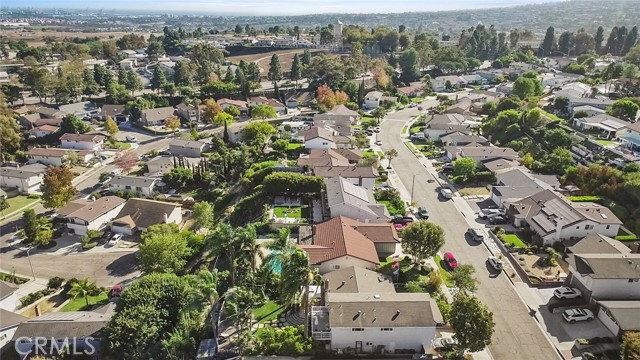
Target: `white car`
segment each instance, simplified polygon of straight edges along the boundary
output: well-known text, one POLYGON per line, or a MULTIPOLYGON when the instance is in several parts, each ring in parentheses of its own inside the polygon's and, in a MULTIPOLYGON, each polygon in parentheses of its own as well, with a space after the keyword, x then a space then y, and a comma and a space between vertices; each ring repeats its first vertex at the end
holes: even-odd
POLYGON ((506 214, 506 211, 503 209, 483 209, 478 212, 478 216, 482 219, 487 219, 496 216, 502 216, 506 214))
POLYGON ((115 169, 110 173, 114 176, 120 175, 122 173, 122 169, 118 168, 115 169))
POLYGON ((446 188, 442 188, 440 191, 440 195, 441 194, 443 198, 447 199, 451 199, 453 194, 451 190, 446 188))
POLYGON ((135 143, 137 142, 137 138, 134 136, 126 136, 126 141, 130 143, 135 143))
POLYGON ((381 146, 382 145, 382 141, 381 140, 377 140, 376 142, 375 140, 375 145, 381 146))
POLYGON ((107 245, 110 246, 114 246, 122 239, 123 235, 121 234, 116 234, 111 237, 112 238, 108 241, 107 245))
POLYGON ((438 337, 433 340, 432 344, 433 349, 438 350, 442 350, 446 349, 451 348, 456 345, 457 345, 458 341, 456 339, 449 337, 438 337))
POLYGON ((582 295, 581 291, 577 289, 568 287, 561 287, 555 290, 554 291, 554 296, 559 299, 573 299, 581 297, 582 295))
POLYGON ((581 321, 589 321, 594 319, 594 315, 592 311, 588 309, 575 308, 573 309, 568 309, 563 312, 562 315, 565 320, 570 323, 573 323, 581 321))
POLYGON ((503 260, 501 260, 494 256, 489 256, 488 259, 489 264, 496 270, 499 271, 503 270, 504 265, 502 261, 503 260))

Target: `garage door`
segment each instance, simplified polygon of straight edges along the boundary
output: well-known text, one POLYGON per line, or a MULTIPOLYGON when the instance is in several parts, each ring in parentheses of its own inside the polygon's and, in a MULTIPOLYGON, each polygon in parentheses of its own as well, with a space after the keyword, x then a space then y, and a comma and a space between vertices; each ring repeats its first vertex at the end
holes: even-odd
POLYGON ((615 321, 610 317, 605 308, 601 306, 599 311, 598 313, 598 317, 601 321, 612 333, 617 335, 619 332, 619 328, 615 321))

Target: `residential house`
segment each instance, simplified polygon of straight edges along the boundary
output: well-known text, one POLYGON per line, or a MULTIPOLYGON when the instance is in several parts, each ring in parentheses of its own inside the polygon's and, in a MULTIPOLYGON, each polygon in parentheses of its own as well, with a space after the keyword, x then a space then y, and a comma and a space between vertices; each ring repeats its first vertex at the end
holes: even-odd
POLYGON ((466 133, 470 134, 477 125, 474 119, 470 116, 458 114, 440 114, 436 115, 433 115, 426 125, 423 131, 427 139, 437 141, 444 136, 454 133, 466 133))
POLYGON ((510 205, 507 213, 517 227, 526 226, 542 239, 543 245, 550 245, 563 239, 580 238, 593 233, 597 233, 611 237, 616 236, 622 223, 611 210, 601 205, 590 202, 584 202, 574 203, 552 190, 545 190, 524 198, 517 202, 510 205))
POLYGON ((111 311, 104 313, 96 310, 92 311, 50 312, 25 321, 20 323, 12 338, 16 351, 25 354, 32 352, 35 346, 40 351, 39 355, 46 357, 50 355, 58 355, 58 349, 63 349, 67 346, 77 353, 85 352, 90 355, 94 355, 99 358, 99 353, 104 336, 104 328, 111 317, 111 311), (42 339, 48 339, 43 347, 42 339))
POLYGON ((626 332, 635 332, 640 331, 640 301, 636 300, 622 301, 617 301, 597 301, 598 309, 598 317, 605 326, 615 335, 620 339, 626 332))
POLYGON ((498 159, 515 160, 519 158, 519 154, 511 148, 498 147, 492 146, 464 146, 460 147, 456 146, 447 146, 445 148, 447 157, 452 161, 461 158, 471 158, 479 165, 481 165, 483 161, 498 159))
POLYGON ((568 279, 569 285, 582 291, 584 299, 593 303, 598 300, 640 300, 640 254, 616 253, 596 253, 594 254, 571 254, 567 259, 570 275, 568 279))
POLYGON ((42 117, 40 113, 31 113, 29 114, 24 114, 19 116, 18 119, 19 124, 25 129, 29 130, 40 126, 47 125, 58 127, 62 124, 62 119, 58 118, 54 118, 42 117))
POLYGON ((170 172, 175 166, 175 161, 182 161, 187 166, 196 166, 200 163, 200 158, 194 158, 184 157, 176 159, 176 158, 169 156, 158 156, 149 160, 146 165, 147 165, 148 172, 145 175, 148 177, 162 177, 166 173, 170 172))
POLYGON ((488 80, 477 74, 463 74, 465 75, 461 75, 461 77, 466 84, 471 85, 483 85, 488 84, 488 80))
POLYGON ((60 129, 59 127, 51 125, 43 125, 36 127, 28 131, 31 137, 39 138, 42 137, 57 133, 60 129))
POLYGON ((364 108, 367 109, 371 110, 377 108, 381 103, 383 95, 383 93, 379 91, 372 91, 368 93, 367 93, 364 100, 364 108))
POLYGON ((65 164, 68 158, 70 152, 75 152, 76 156, 81 162, 86 163, 94 157, 94 152, 89 150, 84 151, 56 148, 31 148, 24 154, 27 156, 29 164, 34 164, 38 163, 46 165, 57 166, 61 166, 65 164))
POLYGON ((509 70, 516 73, 521 74, 527 71, 533 70, 535 65, 522 62, 513 62, 509 64, 509 70))
POLYGON ((247 102, 239 100, 235 100, 224 98, 217 100, 217 102, 221 107, 223 110, 227 110, 230 106, 234 106, 240 111, 241 115, 246 116, 248 113, 248 107, 247 102))
POLYGON ((606 114, 601 114, 589 117, 573 118, 574 125, 584 131, 601 131, 606 137, 608 139, 615 137, 618 131, 632 124, 626 121, 606 114))
POLYGON ((314 166, 313 171, 316 176, 320 176, 328 178, 335 177, 342 177, 354 184, 371 190, 375 184, 375 180, 378 176, 378 173, 376 169, 372 167, 362 166, 314 166))
POLYGON ((267 105, 273 108, 276 113, 280 115, 286 113, 286 106, 279 101, 275 99, 269 98, 262 96, 257 97, 251 97, 248 102, 250 107, 253 107, 261 105, 267 105))
POLYGON ((362 151, 355 149, 311 149, 308 154, 301 154, 297 161, 297 166, 307 166, 312 169, 316 166, 348 166, 357 164, 362 157, 362 151))
POLYGON ((203 152, 206 152, 210 147, 210 143, 202 141, 196 141, 177 139, 175 139, 170 142, 169 149, 170 153, 174 156, 195 158, 199 158, 203 152))
POLYGON ((507 96, 512 94, 513 90, 513 84, 514 83, 510 82, 505 84, 500 84, 497 86, 496 87, 496 91, 503 94, 507 96))
POLYGON ((471 111, 472 103, 470 99, 464 98, 459 101, 451 105, 446 108, 445 113, 452 114, 469 114, 471 111))
POLYGON ((457 132, 455 133, 449 134, 440 138, 444 146, 490 146, 491 144, 489 140, 484 137, 479 135, 457 132))
POLYGON ((143 231, 153 225, 174 223, 179 225, 182 221, 182 207, 178 204, 154 200, 135 198, 130 198, 124 205, 111 224, 111 230, 115 233, 130 235, 143 231))
POLYGON ((98 134, 80 134, 66 133, 60 138, 61 142, 61 147, 65 149, 83 150, 92 151, 97 151, 101 150, 105 139, 105 136, 98 134))
POLYGON ((120 50, 118 54, 127 57, 133 57, 136 53, 136 51, 134 50, 120 50))
POLYGON ((564 73, 555 73, 551 73, 543 74, 542 77, 542 86, 546 88, 558 88, 577 81, 584 76, 578 74, 564 73))
POLYGON ((114 121, 118 122, 124 122, 129 119, 129 115, 126 113, 124 105, 118 105, 104 104, 100 110, 100 119, 105 121, 107 117, 111 117, 114 121))
POLYGON ((96 200, 90 199, 82 199, 74 200, 68 203, 63 207, 57 210, 57 213, 68 220, 67 227, 71 233, 78 235, 86 235, 89 230, 99 230, 116 217, 124 205, 125 200, 115 196, 104 196, 96 200))
POLYGON ((19 167, 0 167, 0 186, 6 188, 17 189, 20 194, 39 194, 41 185, 43 180, 43 176, 46 171, 47 166, 40 164, 31 164, 19 167))
POLYGON ((136 66, 137 68, 137 59, 135 58, 127 58, 120 61, 119 64, 120 69, 125 70, 130 70, 135 68, 136 66))
POLYGON ((199 121, 201 112, 200 107, 186 104, 183 102, 176 106, 176 114, 183 120, 189 122, 194 122, 199 121))
POLYGON ((565 97, 569 98, 570 97, 577 98, 586 97, 591 91, 591 87, 583 83, 575 82, 564 86, 559 90, 554 93, 555 98, 561 97, 565 97))
POLYGON ((606 98, 598 98, 582 97, 568 96, 569 102, 569 107, 570 115, 573 116, 576 107, 585 106, 590 106, 604 110, 610 107, 616 101, 606 98))
POLYGON ((621 145, 625 148, 627 148, 633 151, 640 151, 640 121, 631 124, 627 124, 624 128, 619 129, 616 133, 616 137, 621 141, 621 145))
POLYGON ((19 287, 15 284, 1 280, 0 281, 0 309, 8 311, 14 311, 18 306, 20 300, 16 291, 19 287))
POLYGON ((315 114, 313 117, 313 121, 314 125, 319 127, 330 128, 336 132, 340 136, 352 136, 352 125, 356 124, 360 117, 358 113, 340 105, 326 113, 320 114, 315 114))
MULTIPOLYGON (((396 233, 395 238, 391 230, 380 230, 381 234, 377 234, 371 238, 361 232, 366 230, 360 229, 360 225, 376 225, 361 223, 343 216, 339 216, 315 225, 309 238, 299 240, 298 247, 307 252, 312 266, 319 269, 321 275, 337 269, 352 266, 374 270, 379 261, 379 257, 387 254, 391 247, 395 248, 400 243, 396 233), (380 243, 380 249, 384 250, 384 254, 378 254, 375 240, 380 243)), ((386 226, 393 228, 391 224, 379 224, 386 226)))
POLYGON ((176 63, 173 61, 167 60, 169 61, 159 61, 158 63, 158 67, 164 71, 167 75, 167 76, 171 77, 175 74, 175 70, 174 70, 176 63))
POLYGON ((155 178, 144 177, 130 176, 117 176, 113 177, 109 183, 110 190, 114 192, 121 190, 125 192, 135 192, 143 196, 148 197, 152 196, 156 185, 157 179, 155 178))
POLYGON ((93 103, 89 101, 84 101, 86 102, 81 102, 64 105, 59 105, 59 110, 65 115, 74 115, 81 119, 90 119, 96 116, 100 113, 100 109, 93 103))
POLYGON ((11 81, 10 78, 9 74, 5 71, 0 71, 0 83, 9 83, 11 81))
POLYGON ((410 98, 421 96, 424 91, 424 83, 420 82, 411 82, 408 86, 402 87, 397 88, 397 92, 410 98))
POLYGON ((497 205, 503 207, 507 207, 511 204, 516 202, 524 198, 545 190, 555 189, 559 188, 559 181, 556 187, 537 178, 527 170, 519 167, 496 174, 496 184, 491 187, 491 192, 490 199, 497 205))
POLYGON ((602 109, 593 106, 587 105, 583 105, 585 106, 578 106, 574 107, 573 112, 574 116, 579 113, 584 113, 588 117, 589 117, 601 114, 606 114, 606 111, 602 109))
POLYGON ((163 125, 166 120, 174 116, 175 109, 172 107, 160 107, 162 108, 157 108, 145 110, 142 110, 140 120, 144 125, 149 126, 156 126, 163 125))
POLYGON ((509 160, 498 158, 496 159, 492 159, 482 162, 482 166, 488 170, 498 174, 503 172, 512 170, 512 169, 520 166, 519 162, 514 160, 509 160))
POLYGON ((463 88, 467 85, 466 81, 462 77, 454 75, 450 75, 448 76, 440 76, 432 79, 431 83, 433 91, 438 92, 442 92, 449 90, 449 86, 452 89, 463 88))
POLYGON ((4 349, 5 345, 7 345, 12 339, 16 331, 19 324, 29 319, 26 317, 0 307, 0 349, 4 349))
POLYGON ((499 69, 486 69, 482 70, 477 70, 475 73, 490 82, 492 82, 496 81, 499 77, 503 76, 503 71, 499 69))
POLYGON ((372 190, 358 186, 343 178, 339 177, 335 178, 326 178, 325 183, 327 206, 331 217, 344 216, 353 219, 363 223, 388 223, 391 217, 384 204, 378 204, 375 199, 372 190))
POLYGON ((287 97, 285 101, 285 105, 290 109, 296 109, 299 107, 308 107, 315 98, 314 92, 310 91, 296 91, 296 92, 287 97))
POLYGON ((334 138, 335 133, 331 129, 314 126, 307 130, 303 133, 305 148, 308 149, 324 149, 337 148, 336 142, 334 138))

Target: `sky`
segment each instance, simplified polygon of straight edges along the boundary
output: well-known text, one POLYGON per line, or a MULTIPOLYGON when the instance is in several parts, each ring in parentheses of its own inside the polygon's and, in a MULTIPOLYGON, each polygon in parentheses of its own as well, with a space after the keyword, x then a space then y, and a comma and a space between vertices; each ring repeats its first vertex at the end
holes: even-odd
POLYGON ((263 1, 255 0, 114 0, 1 0, 2 7, 30 7, 95 9, 112 10, 150 10, 154 12, 173 12, 198 14, 245 15, 296 15, 326 13, 383 13, 398 12, 455 10, 511 6, 547 2, 556 2, 562 0, 267 0, 263 1))

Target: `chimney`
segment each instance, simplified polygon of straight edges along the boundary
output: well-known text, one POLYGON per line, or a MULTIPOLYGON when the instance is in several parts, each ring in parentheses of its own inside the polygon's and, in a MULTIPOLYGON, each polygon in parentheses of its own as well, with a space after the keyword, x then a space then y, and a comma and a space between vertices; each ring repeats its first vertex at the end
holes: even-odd
POLYGON ((556 222, 556 234, 555 238, 556 240, 560 240, 561 238, 561 234, 563 226, 564 219, 563 217, 559 217, 556 222))

